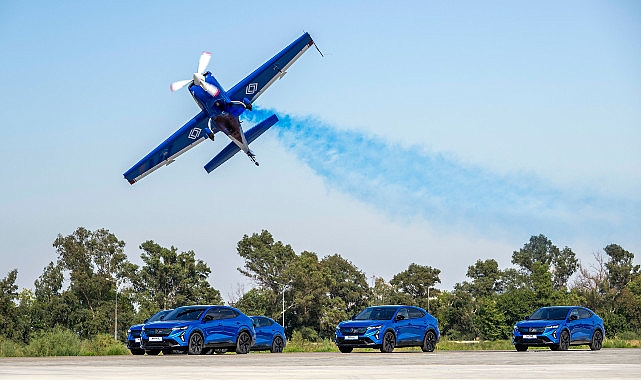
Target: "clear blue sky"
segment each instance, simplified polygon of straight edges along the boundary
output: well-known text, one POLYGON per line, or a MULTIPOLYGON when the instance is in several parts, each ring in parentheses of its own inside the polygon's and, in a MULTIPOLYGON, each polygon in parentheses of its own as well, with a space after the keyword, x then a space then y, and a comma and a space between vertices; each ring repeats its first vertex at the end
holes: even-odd
POLYGON ((165 2, 9 1, 0 3, 0 277, 18 267, 18 285, 29 288, 56 254, 52 244, 57 234, 70 235, 77 227, 106 228, 126 242, 129 259, 140 264, 140 242, 151 239, 162 245, 193 251, 212 268, 211 283, 229 300, 240 286, 251 286, 235 269, 243 264, 234 248, 242 236, 266 229, 297 252, 308 250, 322 256, 339 253, 370 276, 392 277, 413 262, 439 268, 444 290, 465 279, 466 268, 478 259, 495 258, 502 268, 510 266, 510 256, 534 235, 545 234, 559 247, 570 246, 586 265, 607 244, 616 243, 641 256, 641 5, 637 1, 450 2, 327 1, 311 3, 294 1, 189 3, 165 2), (326 57, 310 50, 258 100, 257 106, 276 112, 283 120, 252 145, 262 166, 256 167, 240 154, 208 176, 202 167, 227 143, 222 137, 200 145, 131 187, 121 174, 199 111, 188 92, 169 93, 169 82, 190 77, 203 50, 213 52, 209 67, 224 87, 229 88, 305 31, 309 31, 326 57))

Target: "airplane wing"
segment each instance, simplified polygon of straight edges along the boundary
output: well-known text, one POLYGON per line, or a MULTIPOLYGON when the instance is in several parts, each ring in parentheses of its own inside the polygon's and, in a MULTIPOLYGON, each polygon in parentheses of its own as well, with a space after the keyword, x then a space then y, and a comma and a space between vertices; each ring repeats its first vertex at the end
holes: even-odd
POLYGON ((242 102, 245 97, 252 103, 277 79, 282 78, 286 71, 313 43, 311 36, 307 32, 300 37, 244 79, 237 84, 227 92, 231 100, 242 102))
POLYGON ((203 110, 193 118, 130 169, 124 173, 124 177, 132 184, 138 181, 163 165, 167 165, 174 161, 178 156, 204 140, 208 137, 204 130, 208 124, 208 118, 203 110))

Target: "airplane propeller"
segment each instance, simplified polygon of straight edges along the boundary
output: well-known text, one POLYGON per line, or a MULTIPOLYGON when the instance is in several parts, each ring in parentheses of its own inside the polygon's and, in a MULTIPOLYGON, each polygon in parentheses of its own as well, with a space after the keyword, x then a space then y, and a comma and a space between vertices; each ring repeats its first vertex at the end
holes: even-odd
MULTIPOLYGON (((207 52, 203 52, 200 57, 199 60, 197 72, 193 75, 195 79, 198 76, 202 77, 202 75, 206 69, 210 61, 211 57, 211 53, 207 52)), ((182 80, 174 82, 170 84, 170 90, 173 92, 178 90, 189 84, 194 82, 194 79, 191 79, 187 80, 182 80)))

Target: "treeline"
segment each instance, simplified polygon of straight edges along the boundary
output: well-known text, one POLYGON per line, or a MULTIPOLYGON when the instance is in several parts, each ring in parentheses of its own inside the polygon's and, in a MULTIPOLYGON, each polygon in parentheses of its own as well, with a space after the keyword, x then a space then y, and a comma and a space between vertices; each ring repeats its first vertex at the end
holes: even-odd
MULTIPOLYGON (((255 282, 256 287, 239 294, 229 303, 250 315, 267 315, 281 322, 284 308, 286 329, 289 336, 295 331, 306 340, 332 337, 337 323, 357 313, 365 306, 380 304, 411 304, 423 307, 438 318, 443 335, 454 340, 486 340, 509 339, 513 324, 538 307, 555 304, 586 305, 605 319, 607 336, 619 335, 636 338, 641 334, 641 278, 638 265, 633 264, 634 254, 615 244, 609 245, 594 257, 595 263, 582 266, 569 246, 559 250, 545 235, 534 236, 512 255, 512 267, 501 269, 494 259, 479 260, 468 267, 467 280, 448 291, 438 289, 440 269, 414 263, 388 281, 375 277, 372 287, 368 284, 366 275, 348 260, 337 254, 319 258, 316 253, 305 251, 298 254, 289 245, 275 240, 267 230, 241 238, 236 251, 245 262, 240 272, 255 282)), ((58 257, 49 263, 34 283, 34 289, 19 290, 15 282, 19 271, 13 269, 0 282, 0 337, 27 344, 34 338, 51 329, 68 329, 83 340, 101 334, 115 334, 124 342, 128 327, 143 320, 159 310, 190 304, 222 304, 221 294, 208 283, 211 268, 191 251, 179 252, 175 247, 165 248, 149 240, 140 244, 142 266, 131 263, 124 253, 125 243, 105 229, 90 231, 81 227, 68 236, 58 235, 53 244, 58 257)))

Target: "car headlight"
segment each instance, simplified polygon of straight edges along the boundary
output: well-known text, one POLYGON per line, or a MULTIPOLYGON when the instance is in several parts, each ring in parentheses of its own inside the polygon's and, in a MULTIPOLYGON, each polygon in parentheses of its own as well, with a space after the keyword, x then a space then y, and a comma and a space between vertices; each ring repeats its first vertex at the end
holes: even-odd
POLYGON ((127 332, 127 334, 130 334, 131 333, 131 329, 128 329, 127 332))
POLYGON ((172 332, 177 331, 184 330, 188 329, 189 326, 183 326, 179 327, 174 327, 172 328, 172 332))
POLYGON ((141 329, 141 331, 145 331, 144 325, 141 329))
POLYGON ((557 324, 555 325, 550 325, 546 326, 546 329, 556 329, 560 326, 557 324))
POLYGON ((368 330, 374 330, 382 328, 382 325, 378 325, 376 326, 371 326, 366 329, 368 330))
POLYGON ((516 331, 514 332, 518 331, 518 326, 516 325, 513 326, 513 331, 516 331))

